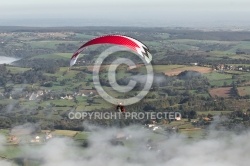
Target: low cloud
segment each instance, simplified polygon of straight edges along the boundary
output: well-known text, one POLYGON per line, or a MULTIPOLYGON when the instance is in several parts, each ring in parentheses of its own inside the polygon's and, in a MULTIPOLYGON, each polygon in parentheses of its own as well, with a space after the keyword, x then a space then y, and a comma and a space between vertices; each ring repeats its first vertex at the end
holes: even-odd
MULTIPOLYGON (((43 166, 54 166, 58 165, 63 166, 67 166, 84 165, 93 166, 105 164, 111 166, 129 166, 160 165, 165 165, 172 166, 181 165, 194 166, 198 165, 209 166, 248 166, 250 162, 249 154, 250 152, 250 145, 249 140, 250 136, 250 132, 244 132, 240 134, 236 134, 224 131, 217 132, 212 129, 206 137, 206 138, 198 140, 189 140, 186 136, 181 134, 167 135, 168 134, 162 135, 152 134, 152 131, 146 129, 141 126, 132 126, 121 129, 119 128, 104 128, 92 127, 88 127, 91 131, 88 138, 88 144, 87 148, 83 146, 82 142, 77 142, 70 138, 54 138, 38 148, 28 146, 20 147, 22 151, 22 158, 36 160, 43 166)), ((7 161, 0 160, 0 166, 10 166, 9 162, 7 161)))
POLYGON ((38 124, 26 123, 26 124, 13 127, 11 130, 10 134, 13 135, 28 135, 33 133, 39 130, 40 130, 40 128, 38 124))

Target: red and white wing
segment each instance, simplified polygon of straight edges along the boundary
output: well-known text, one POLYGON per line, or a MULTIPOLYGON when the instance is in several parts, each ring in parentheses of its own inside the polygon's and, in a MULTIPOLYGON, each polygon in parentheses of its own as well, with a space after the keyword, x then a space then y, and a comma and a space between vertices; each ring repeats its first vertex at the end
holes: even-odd
POLYGON ((85 47, 97 44, 110 44, 119 45, 127 47, 131 49, 144 58, 145 58, 146 62, 149 63, 150 63, 152 59, 152 55, 149 52, 149 51, 148 47, 139 41, 130 37, 122 35, 105 35, 107 36, 102 36, 91 40, 84 44, 72 55, 70 63, 70 66, 73 66, 76 62, 78 58, 80 53, 84 50, 85 47))

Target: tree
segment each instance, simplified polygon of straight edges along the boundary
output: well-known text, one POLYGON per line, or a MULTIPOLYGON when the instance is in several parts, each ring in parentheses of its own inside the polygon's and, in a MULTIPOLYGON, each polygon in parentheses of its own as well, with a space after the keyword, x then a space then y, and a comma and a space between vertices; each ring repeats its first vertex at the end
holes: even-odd
POLYGON ((225 80, 223 84, 224 86, 225 88, 227 86, 227 82, 225 80))
POLYGON ((60 85, 62 86, 66 85, 67 81, 68 80, 64 79, 60 81, 60 85))
POLYGON ((196 111, 192 110, 191 112, 190 110, 188 117, 191 119, 196 119, 197 118, 197 114, 196 111))
POLYGON ((42 85, 45 87, 52 87, 53 86, 53 82, 46 82, 42 85))
POLYGON ((87 100, 87 102, 89 105, 90 107, 94 102, 94 98, 93 97, 89 97, 87 100))

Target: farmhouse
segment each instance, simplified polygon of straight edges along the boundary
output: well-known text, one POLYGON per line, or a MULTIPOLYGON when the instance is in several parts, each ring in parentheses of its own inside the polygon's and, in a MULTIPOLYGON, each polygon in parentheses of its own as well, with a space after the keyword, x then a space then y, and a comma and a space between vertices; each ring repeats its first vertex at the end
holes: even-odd
POLYGON ((197 66, 199 64, 196 62, 194 63, 189 63, 192 65, 197 66))
POLYGON ((98 94, 96 90, 91 90, 93 89, 89 90, 80 90, 78 94, 78 95, 83 96, 94 96, 98 95, 98 94))
POLYGON ((40 142, 40 138, 41 137, 37 136, 33 139, 32 138, 30 142, 33 143, 40 143, 41 141, 40 142))
POLYGON ((12 135, 8 138, 8 142, 15 144, 18 144, 20 140, 18 139, 19 138, 14 135, 12 135))
POLYGON ((181 117, 175 117, 176 122, 177 121, 180 121, 181 119, 181 117))
POLYGON ((37 93, 33 92, 29 97, 29 100, 32 101, 32 100, 36 100, 41 96, 42 96, 48 92, 46 91, 38 90, 40 91, 35 92, 37 93))
POLYGON ((65 97, 61 97, 61 99, 73 100, 72 99, 74 98, 70 95, 66 95, 65 97))

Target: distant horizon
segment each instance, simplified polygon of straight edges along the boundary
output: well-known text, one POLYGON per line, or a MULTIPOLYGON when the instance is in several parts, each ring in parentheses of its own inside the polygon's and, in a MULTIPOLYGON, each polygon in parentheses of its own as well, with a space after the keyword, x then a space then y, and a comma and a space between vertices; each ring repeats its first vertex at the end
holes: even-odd
POLYGON ((113 0, 94 0, 90 1, 72 0, 45 0, 41 1, 25 0, 9 0, 1 2, 0 9, 1 13, 0 18, 0 26, 32 26, 45 27, 78 26, 114 26, 145 27, 190 27, 194 28, 199 27, 211 28, 218 27, 250 27, 250 0, 202 0, 204 1, 196 0, 156 0, 152 1, 138 0, 121 0, 117 1, 113 0))
POLYGON ((160 24, 155 21, 151 22, 150 21, 134 22, 132 21, 128 23, 124 23, 121 21, 116 21, 110 20, 106 22, 102 20, 85 20, 79 21, 79 19, 70 19, 70 21, 68 21, 64 19, 27 19, 23 20, 15 19, 0 19, 0 27, 6 26, 19 27, 93 27, 126 27, 140 27, 151 28, 155 27, 172 28, 178 27, 183 28, 206 28, 210 29, 219 28, 226 28, 224 29, 233 28, 250 28, 250 22, 239 21, 239 23, 227 22, 228 21, 221 22, 217 24, 213 23, 212 25, 208 21, 207 23, 201 22, 189 22, 191 23, 186 22, 180 23, 176 22, 162 23, 160 24))

